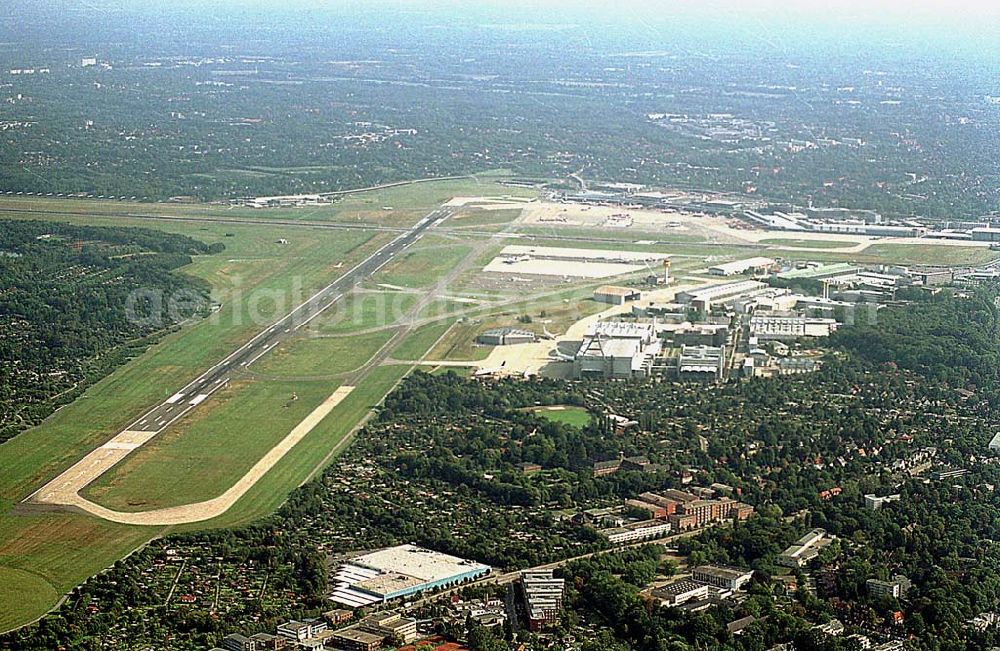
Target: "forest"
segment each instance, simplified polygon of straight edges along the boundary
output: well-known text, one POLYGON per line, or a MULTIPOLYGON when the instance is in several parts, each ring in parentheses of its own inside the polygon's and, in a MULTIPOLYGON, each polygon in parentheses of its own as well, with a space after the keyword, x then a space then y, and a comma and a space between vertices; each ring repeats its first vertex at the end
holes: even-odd
POLYGON ((0 442, 38 423, 60 405, 74 400, 87 387, 141 352, 161 335, 185 319, 205 313, 209 307, 207 285, 176 270, 191 262, 191 256, 220 252, 221 245, 209 246, 190 238, 147 229, 79 226, 51 222, 0 220, 0 423, 0 442), (183 296, 187 310, 170 310, 167 301, 157 302, 150 297, 183 296))

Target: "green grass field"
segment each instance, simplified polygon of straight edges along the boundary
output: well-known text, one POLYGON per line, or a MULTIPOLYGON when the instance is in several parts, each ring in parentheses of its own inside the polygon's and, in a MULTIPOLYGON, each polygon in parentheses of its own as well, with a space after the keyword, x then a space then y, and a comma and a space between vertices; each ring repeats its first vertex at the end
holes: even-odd
POLYGON ((375 282, 410 288, 425 288, 430 286, 456 266, 472 251, 471 247, 453 240, 437 236, 426 236, 418 243, 407 249, 404 254, 394 260, 372 277, 375 282))
POLYGON ((592 417, 586 409, 578 406, 559 405, 535 408, 531 410, 534 414, 551 421, 561 423, 579 428, 588 424, 592 417))
POLYGON ((1000 257, 1000 252, 984 247, 950 246, 914 244, 890 244, 878 243, 869 247, 862 252, 860 259, 891 263, 910 264, 954 265, 971 265, 982 264, 996 260, 1000 257))
POLYGON ((218 393, 210 410, 196 410, 131 455, 84 491, 88 498, 110 508, 125 511, 140 511, 199 502, 222 494, 253 466, 264 454, 288 434, 299 422, 329 396, 339 384, 334 382, 292 382, 259 381, 236 383, 218 393))
POLYGON ((993 251, 988 248, 957 245, 937 245, 877 242, 857 253, 838 253, 834 250, 826 251, 801 251, 787 250, 782 252, 782 257, 789 260, 824 262, 853 262, 861 264, 917 264, 955 266, 978 265, 1000 259, 1000 251, 993 251))
POLYGON ((401 343, 393 352, 392 357, 398 360, 411 361, 419 360, 453 325, 456 319, 446 319, 427 324, 414 329, 406 340, 401 343))
POLYGON ((474 299, 469 301, 448 299, 431 301, 420 310, 418 317, 422 319, 437 319, 446 318, 453 315, 474 312, 478 312, 485 308, 488 304, 474 299))
POLYGON ((482 331, 498 324, 486 320, 486 324, 478 321, 456 323, 438 342, 428 354, 426 359, 437 361, 480 361, 487 358, 492 350, 492 346, 475 345, 475 337, 482 331))
POLYGON ((43 612, 60 597, 60 593, 46 580, 28 572, 8 567, 0 567, 0 583, 5 589, 0 592, 0 630, 4 630, 20 622, 16 619, 12 619, 12 615, 21 612, 43 612))
POLYGON ((379 291, 375 292, 356 292, 346 297, 318 317, 305 327, 311 332, 322 334, 344 334, 367 329, 391 326, 407 315, 420 298, 420 294, 405 292, 379 291))
POLYGON ((801 239, 774 238, 770 239, 759 240, 761 244, 777 245, 782 247, 799 248, 828 249, 850 248, 859 244, 859 242, 853 241, 840 241, 801 239))
POLYGON ((356 426, 413 367, 405 365, 393 365, 375 368, 340 405, 294 448, 242 498, 228 511, 220 517, 205 522, 179 526, 175 530, 186 531, 241 525, 266 515, 281 505, 289 492, 328 463, 334 448, 345 443, 344 439, 353 431, 356 426))
POLYGON ((11 501, 2 502, 3 514, 0 518, 0 632, 39 617, 55 604, 59 597, 87 578, 101 571, 164 530, 156 528, 136 528, 110 523, 85 515, 65 513, 39 513, 11 515, 11 501))
POLYGON ((280 345, 253 366, 254 373, 264 377, 303 378, 335 375, 353 371, 364 365, 392 337, 392 332, 387 329, 368 333, 348 336, 327 336, 299 338, 280 345))

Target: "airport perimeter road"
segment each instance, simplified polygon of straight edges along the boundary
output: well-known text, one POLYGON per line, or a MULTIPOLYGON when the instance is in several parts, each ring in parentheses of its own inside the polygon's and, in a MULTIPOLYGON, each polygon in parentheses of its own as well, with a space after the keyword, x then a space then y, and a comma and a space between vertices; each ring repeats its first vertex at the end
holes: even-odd
POLYGON ((453 214, 449 208, 441 207, 430 213, 405 232, 386 244, 284 316, 273 323, 246 343, 165 400, 142 415, 95 452, 105 450, 100 459, 93 459, 84 467, 72 466, 24 500, 54 504, 67 504, 66 497, 77 492, 183 416, 202 405, 213 393, 227 384, 234 373, 246 368, 268 353, 281 342, 297 335, 299 330, 335 303, 357 282, 381 269, 397 254, 421 237, 425 231, 439 224, 453 214))

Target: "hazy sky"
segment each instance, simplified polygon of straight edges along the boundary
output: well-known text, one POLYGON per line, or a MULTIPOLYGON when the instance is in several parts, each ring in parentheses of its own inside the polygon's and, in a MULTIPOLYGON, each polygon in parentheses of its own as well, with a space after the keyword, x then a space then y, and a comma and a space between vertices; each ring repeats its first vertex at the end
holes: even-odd
MULTIPOLYGON (((677 28, 696 35, 703 32, 707 41, 725 39, 724 34, 734 32, 776 43, 807 45, 813 40, 855 48, 857 43, 898 44, 935 53, 940 45, 975 56, 1000 57, 1000 0, 399 0, 155 0, 0 0, 31 9, 35 13, 69 8, 74 13, 93 14, 93 8, 110 13, 124 11, 148 14, 151 18, 175 8, 203 10, 219 19, 237 19, 248 12, 281 14, 296 10, 322 9, 355 14, 376 20, 387 9, 402 9, 427 15, 431 21, 451 20, 471 24, 566 23, 599 30, 602 24, 613 24, 627 31, 635 27, 638 34, 668 33, 667 28, 677 28)), ((414 26, 389 20, 401 28, 414 26)))
MULTIPOLYGON (((230 4, 266 10, 280 8, 311 8, 350 9, 367 13, 378 12, 380 7, 404 8, 414 10, 446 10, 460 16, 475 14, 481 17, 495 15, 508 21, 549 22, 556 20, 579 22, 601 19, 624 24, 632 22, 663 23, 704 21, 729 26, 773 25, 793 28, 798 25, 841 31, 872 28, 891 33, 897 30, 902 38, 932 35, 937 40, 960 40, 967 35, 986 42, 987 48, 996 50, 1000 37, 1000 0, 159 0, 153 5, 188 4, 230 4)), ((131 2, 140 0, 104 0, 112 2, 131 2)))
MULTIPOLYGON (((525 20, 531 19, 531 11, 541 9, 566 10, 570 14, 578 10, 606 11, 610 15, 619 14, 624 9, 646 13, 685 11, 703 13, 707 10, 773 15, 790 14, 806 17, 854 16, 906 21, 947 19, 956 21, 975 18, 989 18, 996 20, 1000 15, 1000 4, 995 0, 709 0, 482 0, 476 3, 465 0, 213 0, 213 4, 226 3, 265 7, 309 6, 314 7, 354 6, 360 8, 380 5, 413 8, 449 8, 464 11, 473 6, 503 10, 525 11, 525 20)), ((178 2, 192 3, 196 0, 160 0, 159 4, 178 2)))

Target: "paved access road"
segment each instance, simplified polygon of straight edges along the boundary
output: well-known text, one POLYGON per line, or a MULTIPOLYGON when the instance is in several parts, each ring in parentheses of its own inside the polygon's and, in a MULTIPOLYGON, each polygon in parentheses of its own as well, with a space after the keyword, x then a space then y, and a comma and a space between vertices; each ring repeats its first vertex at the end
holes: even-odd
POLYGON ((419 239, 425 231, 438 225, 452 214, 450 209, 442 206, 424 217, 411 228, 383 246, 264 330, 168 398, 139 417, 110 440, 42 487, 24 501, 29 502, 77 506, 107 516, 106 510, 78 496, 80 490, 179 419, 206 402, 211 395, 229 382, 233 374, 251 365, 282 342, 297 335, 299 330, 339 300, 356 283, 379 270, 392 260, 394 256, 419 239))

